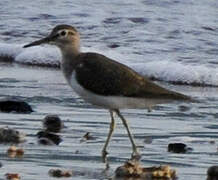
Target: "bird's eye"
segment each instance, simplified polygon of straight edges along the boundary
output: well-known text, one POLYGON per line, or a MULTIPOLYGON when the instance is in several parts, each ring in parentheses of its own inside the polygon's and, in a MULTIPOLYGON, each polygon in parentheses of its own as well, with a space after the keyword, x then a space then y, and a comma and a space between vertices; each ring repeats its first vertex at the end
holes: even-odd
POLYGON ((65 36, 66 34, 65 30, 64 32, 63 30, 60 34, 62 35, 60 36, 65 36))

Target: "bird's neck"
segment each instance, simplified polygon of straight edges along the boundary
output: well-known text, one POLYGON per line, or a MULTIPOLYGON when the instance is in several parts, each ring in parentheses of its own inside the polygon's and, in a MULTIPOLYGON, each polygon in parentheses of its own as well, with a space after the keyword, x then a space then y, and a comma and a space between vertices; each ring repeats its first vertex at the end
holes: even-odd
POLYGON ((80 50, 79 47, 77 47, 70 45, 72 46, 68 45, 70 46, 65 46, 60 48, 61 50, 62 55, 61 68, 64 75, 68 82, 69 82, 70 79, 73 71, 77 62, 76 61, 76 57, 80 54, 80 50))
POLYGON ((62 54, 63 58, 66 57, 70 57, 68 56, 72 57, 77 56, 80 52, 80 45, 78 44, 65 44, 65 45, 60 47, 62 54))

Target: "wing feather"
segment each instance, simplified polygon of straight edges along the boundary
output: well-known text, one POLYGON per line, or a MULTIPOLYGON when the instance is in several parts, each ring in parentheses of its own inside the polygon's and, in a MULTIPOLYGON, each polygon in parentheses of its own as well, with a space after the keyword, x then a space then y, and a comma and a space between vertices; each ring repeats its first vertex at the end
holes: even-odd
POLYGON ((129 97, 148 98, 152 98, 175 99, 182 99, 187 100, 191 98, 188 96, 168 90, 157 85, 128 67, 115 61, 104 56, 96 53, 84 53, 78 58, 81 58, 79 62, 80 62, 76 67, 76 77, 77 81, 81 84, 81 86, 90 91, 97 94, 108 96, 124 96, 129 97))

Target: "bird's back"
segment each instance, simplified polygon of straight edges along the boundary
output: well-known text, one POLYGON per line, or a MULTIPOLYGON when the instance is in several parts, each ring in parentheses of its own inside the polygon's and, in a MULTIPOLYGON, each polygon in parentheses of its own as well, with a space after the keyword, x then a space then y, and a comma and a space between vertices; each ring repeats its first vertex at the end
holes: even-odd
POLYGON ((107 96, 118 96, 138 98, 164 99, 179 100, 191 100, 191 98, 185 95, 172 91, 166 89, 152 82, 148 79, 142 76, 127 66, 108 58, 105 56, 95 53, 81 53, 77 58, 77 62, 79 62, 75 69, 76 71, 76 77, 81 86, 90 91, 97 94, 107 96))

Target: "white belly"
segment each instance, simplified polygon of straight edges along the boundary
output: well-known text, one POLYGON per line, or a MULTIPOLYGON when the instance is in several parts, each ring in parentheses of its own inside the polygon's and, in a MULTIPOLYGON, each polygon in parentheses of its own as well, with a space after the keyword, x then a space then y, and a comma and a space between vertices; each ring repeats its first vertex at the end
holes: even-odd
POLYGON ((73 73, 70 80, 68 80, 69 85, 73 88, 74 91, 86 101, 94 105, 95 105, 108 109, 129 109, 142 108, 146 108, 150 109, 153 105, 166 102, 166 100, 156 99, 137 98, 120 96, 104 96, 95 94, 90 91, 85 89, 81 86, 78 83, 75 77, 75 73, 73 73))

